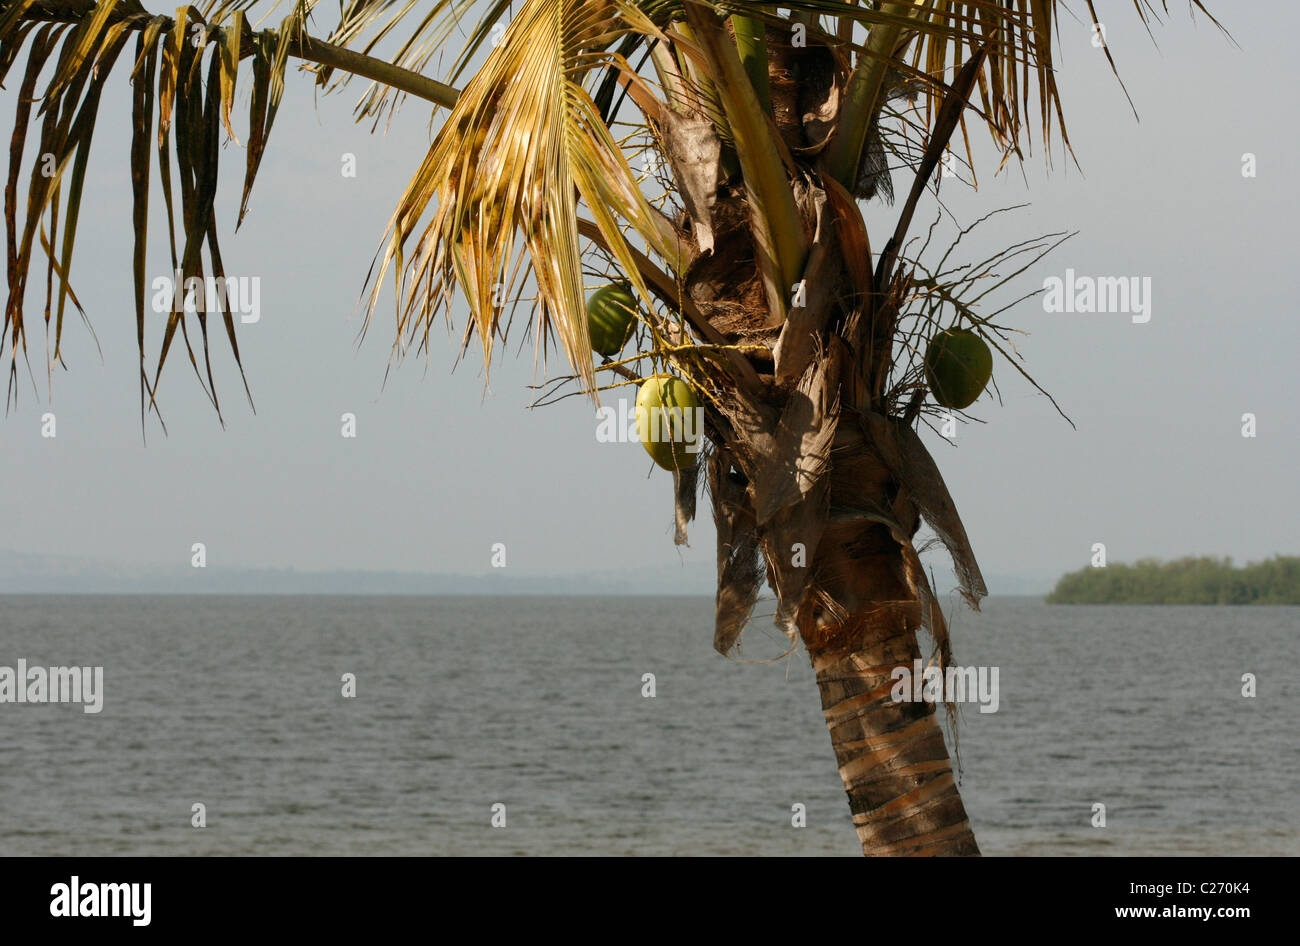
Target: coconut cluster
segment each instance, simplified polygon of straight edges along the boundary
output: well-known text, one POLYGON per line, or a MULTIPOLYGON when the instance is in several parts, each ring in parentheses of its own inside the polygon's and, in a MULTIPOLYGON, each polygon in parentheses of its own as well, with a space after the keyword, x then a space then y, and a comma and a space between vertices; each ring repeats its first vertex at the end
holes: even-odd
MULTIPOLYGON (((644 448, 657 465, 668 470, 684 470, 693 467, 698 460, 701 432, 698 420, 701 405, 692 387, 680 378, 670 374, 660 374, 644 380, 639 388, 636 403, 638 436, 644 448)), ((634 332, 638 302, 628 282, 619 282, 598 288, 588 298, 586 308, 589 335, 593 350, 604 357, 615 357, 624 349, 634 332)))

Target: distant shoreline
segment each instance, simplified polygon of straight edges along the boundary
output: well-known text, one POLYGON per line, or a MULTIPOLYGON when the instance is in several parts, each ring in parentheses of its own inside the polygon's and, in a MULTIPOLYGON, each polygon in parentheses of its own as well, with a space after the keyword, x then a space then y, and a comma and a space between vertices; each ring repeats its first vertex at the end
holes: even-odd
POLYGON ((1049 604, 1202 605, 1300 605, 1300 557, 1280 555, 1255 563, 1234 567, 1231 558, 1189 557, 1171 561, 1144 558, 1131 565, 1122 563, 1087 567, 1063 576, 1045 600, 1049 604))

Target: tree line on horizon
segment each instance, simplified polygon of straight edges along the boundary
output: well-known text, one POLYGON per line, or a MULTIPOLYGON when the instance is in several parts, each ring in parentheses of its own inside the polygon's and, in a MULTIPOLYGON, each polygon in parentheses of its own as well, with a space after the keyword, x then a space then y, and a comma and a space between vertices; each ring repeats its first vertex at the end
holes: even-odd
POLYGON ((1186 604, 1231 605, 1245 604, 1300 605, 1300 557, 1276 555, 1268 559, 1234 567, 1231 557, 1191 556, 1169 561, 1152 558, 1142 559, 1133 564, 1118 563, 1102 567, 1089 566, 1062 576, 1045 600, 1052 604, 1186 604))

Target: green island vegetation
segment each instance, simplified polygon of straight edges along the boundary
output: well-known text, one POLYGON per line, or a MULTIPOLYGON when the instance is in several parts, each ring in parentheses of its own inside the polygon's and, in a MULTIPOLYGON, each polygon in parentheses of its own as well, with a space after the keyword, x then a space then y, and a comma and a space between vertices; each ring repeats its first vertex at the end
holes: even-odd
POLYGON ((1120 563, 1099 567, 1086 567, 1062 576, 1045 600, 1052 604, 1182 604, 1235 605, 1239 604, 1300 605, 1300 557, 1279 555, 1259 562, 1234 567, 1231 557, 1188 557, 1168 562, 1157 559, 1142 559, 1131 565, 1120 563))

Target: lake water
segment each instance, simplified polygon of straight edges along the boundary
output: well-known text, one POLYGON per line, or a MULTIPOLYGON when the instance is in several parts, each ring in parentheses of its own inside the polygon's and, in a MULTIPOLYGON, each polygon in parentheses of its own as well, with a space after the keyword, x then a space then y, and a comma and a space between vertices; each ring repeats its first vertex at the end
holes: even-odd
MULTIPOLYGON (((749 665, 713 653, 711 600, 628 598, 192 597, 0 597, 0 666, 103 665, 105 702, 98 716, 68 704, 0 704, 0 854, 643 854, 856 855, 858 848, 806 656, 749 665), (807 828, 790 826, 793 804, 807 806, 807 828), (194 803, 206 806, 207 828, 190 827, 194 803), (356 698, 343 698, 341 677, 356 674, 356 698), (489 825, 495 803, 506 805, 506 827, 489 825), (641 696, 646 673, 655 675, 656 697, 641 696)), ((959 726, 962 792, 985 854, 1300 854, 1300 608, 1050 607, 1026 598, 987 601, 981 615, 954 604, 953 641, 958 664, 999 667, 1000 706, 994 714, 966 705, 959 726), (1243 673, 1258 675, 1258 697, 1241 696, 1243 673), (1106 805, 1106 828, 1090 824, 1095 803, 1106 805)), ((746 657, 772 656, 783 642, 764 622, 747 632, 746 657)))

